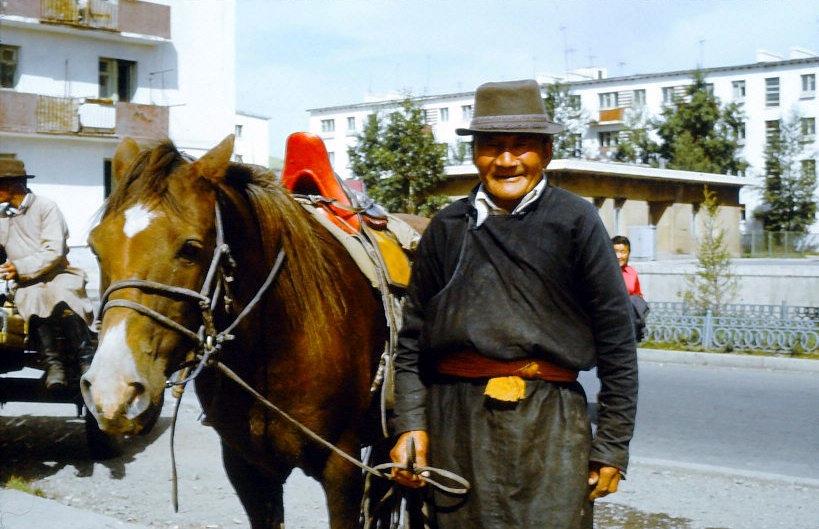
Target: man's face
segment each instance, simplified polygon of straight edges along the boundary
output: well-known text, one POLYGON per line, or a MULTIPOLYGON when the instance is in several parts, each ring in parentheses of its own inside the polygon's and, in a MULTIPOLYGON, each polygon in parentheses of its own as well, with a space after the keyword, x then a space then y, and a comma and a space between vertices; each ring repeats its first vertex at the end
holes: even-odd
POLYGON ((628 263, 630 252, 630 247, 624 244, 614 244, 613 246, 619 265, 622 267, 626 266, 628 263))
POLYGON ((541 179, 543 170, 551 160, 552 147, 543 135, 531 134, 501 133, 493 134, 476 134, 474 138, 474 161, 485 189, 497 205, 507 210, 512 210, 528 192, 532 190, 541 179))

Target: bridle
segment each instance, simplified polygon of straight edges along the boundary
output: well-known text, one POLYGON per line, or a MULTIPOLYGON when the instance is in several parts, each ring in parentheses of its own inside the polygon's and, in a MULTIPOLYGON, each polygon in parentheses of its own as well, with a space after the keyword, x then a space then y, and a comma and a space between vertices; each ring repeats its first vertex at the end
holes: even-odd
POLYGON ((224 238, 224 228, 218 198, 214 206, 216 237, 214 252, 203 285, 199 291, 143 279, 128 279, 114 282, 108 286, 100 300, 100 309, 97 324, 101 322, 106 311, 112 308, 124 308, 133 310, 176 332, 189 339, 194 345, 185 361, 174 372, 186 369, 195 363, 196 367, 193 372, 174 381, 167 381, 168 386, 182 386, 199 375, 204 367, 215 360, 224 343, 235 338, 233 332, 239 324, 255 307, 278 276, 285 258, 284 248, 280 246, 273 264, 265 280, 252 299, 225 329, 217 331, 214 316, 220 298, 225 309, 233 302, 229 291, 236 263, 224 238), (110 299, 111 293, 128 288, 134 288, 144 292, 154 293, 169 298, 177 298, 197 305, 201 318, 201 324, 196 332, 184 326, 165 315, 145 305, 127 299, 110 299))

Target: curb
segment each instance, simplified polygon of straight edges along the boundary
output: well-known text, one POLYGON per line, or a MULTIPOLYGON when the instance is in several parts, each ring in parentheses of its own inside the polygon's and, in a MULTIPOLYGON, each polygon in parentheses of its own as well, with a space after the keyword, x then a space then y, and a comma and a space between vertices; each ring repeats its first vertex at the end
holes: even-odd
POLYGON ((819 479, 809 478, 734 468, 704 464, 692 463, 652 458, 632 457, 629 462, 634 465, 656 468, 680 470, 704 474, 719 475, 730 478, 740 477, 749 479, 766 481, 819 489, 819 479))
POLYGON ((727 353, 711 353, 668 350, 637 348, 638 361, 706 366, 736 367, 788 371, 809 372, 819 372, 819 361, 815 360, 751 355, 746 355, 727 353))

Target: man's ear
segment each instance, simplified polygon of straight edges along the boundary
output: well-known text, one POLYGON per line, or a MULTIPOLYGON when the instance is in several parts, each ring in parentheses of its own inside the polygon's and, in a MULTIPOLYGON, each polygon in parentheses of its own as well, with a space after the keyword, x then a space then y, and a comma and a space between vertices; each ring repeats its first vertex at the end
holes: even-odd
POLYGON ((193 163, 193 169, 198 174, 215 184, 221 183, 227 171, 228 165, 233 154, 234 142, 234 135, 230 134, 217 145, 200 158, 193 163))
POLYGON ((129 137, 125 137, 119 144, 112 160, 112 187, 115 187, 118 182, 124 177, 127 171, 140 152, 140 148, 136 141, 129 137))

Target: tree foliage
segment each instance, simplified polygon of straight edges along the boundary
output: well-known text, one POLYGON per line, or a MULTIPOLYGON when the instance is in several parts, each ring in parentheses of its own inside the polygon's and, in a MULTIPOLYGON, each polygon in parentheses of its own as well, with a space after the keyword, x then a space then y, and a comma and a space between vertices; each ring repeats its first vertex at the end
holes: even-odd
POLYGON ((817 184, 815 171, 803 171, 800 160, 804 151, 800 126, 800 116, 794 113, 790 118, 781 122, 778 133, 769 134, 765 154, 765 174, 762 215, 763 222, 766 230, 805 233, 814 221, 816 210, 816 203, 814 199, 817 184))
POLYGON ((370 116, 362 132, 358 135, 356 144, 348 149, 352 173, 363 180, 371 197, 391 211, 425 215, 430 215, 447 204, 447 196, 435 194, 435 190, 445 177, 446 144, 437 144, 430 129, 425 122, 423 111, 410 98, 403 101, 399 110, 390 113, 385 118, 375 114, 370 116))
POLYGON ((578 146, 578 138, 582 137, 587 128, 588 116, 585 110, 580 107, 579 96, 569 94, 569 85, 558 81, 546 86, 546 96, 544 100, 547 112, 555 122, 565 126, 564 130, 554 136, 553 151, 553 158, 579 158, 583 153, 578 146))
POLYGON ((738 174, 748 166, 738 155, 737 131, 742 123, 743 115, 739 107, 734 103, 723 106, 720 102, 710 91, 701 71, 695 71, 693 78, 693 83, 686 87, 685 97, 677 98, 669 105, 664 108, 657 125, 657 133, 662 140, 658 149, 659 156, 668 160, 668 167, 674 169, 698 171, 722 174, 738 174))
POLYGON ((642 107, 627 109, 624 121, 624 128, 620 136, 615 153, 615 159, 622 162, 637 163, 648 165, 657 165, 657 153, 660 146, 651 138, 651 131, 653 127, 653 123, 647 111, 642 107))
POLYGON ((700 314, 710 310, 714 313, 718 313, 721 306, 731 302, 736 293, 737 287, 737 279, 733 272, 725 240, 725 232, 720 226, 718 216, 719 203, 715 192, 704 186, 701 208, 704 212, 702 233, 697 251, 697 265, 695 273, 686 277, 687 288, 681 294, 683 300, 694 307, 700 314))

